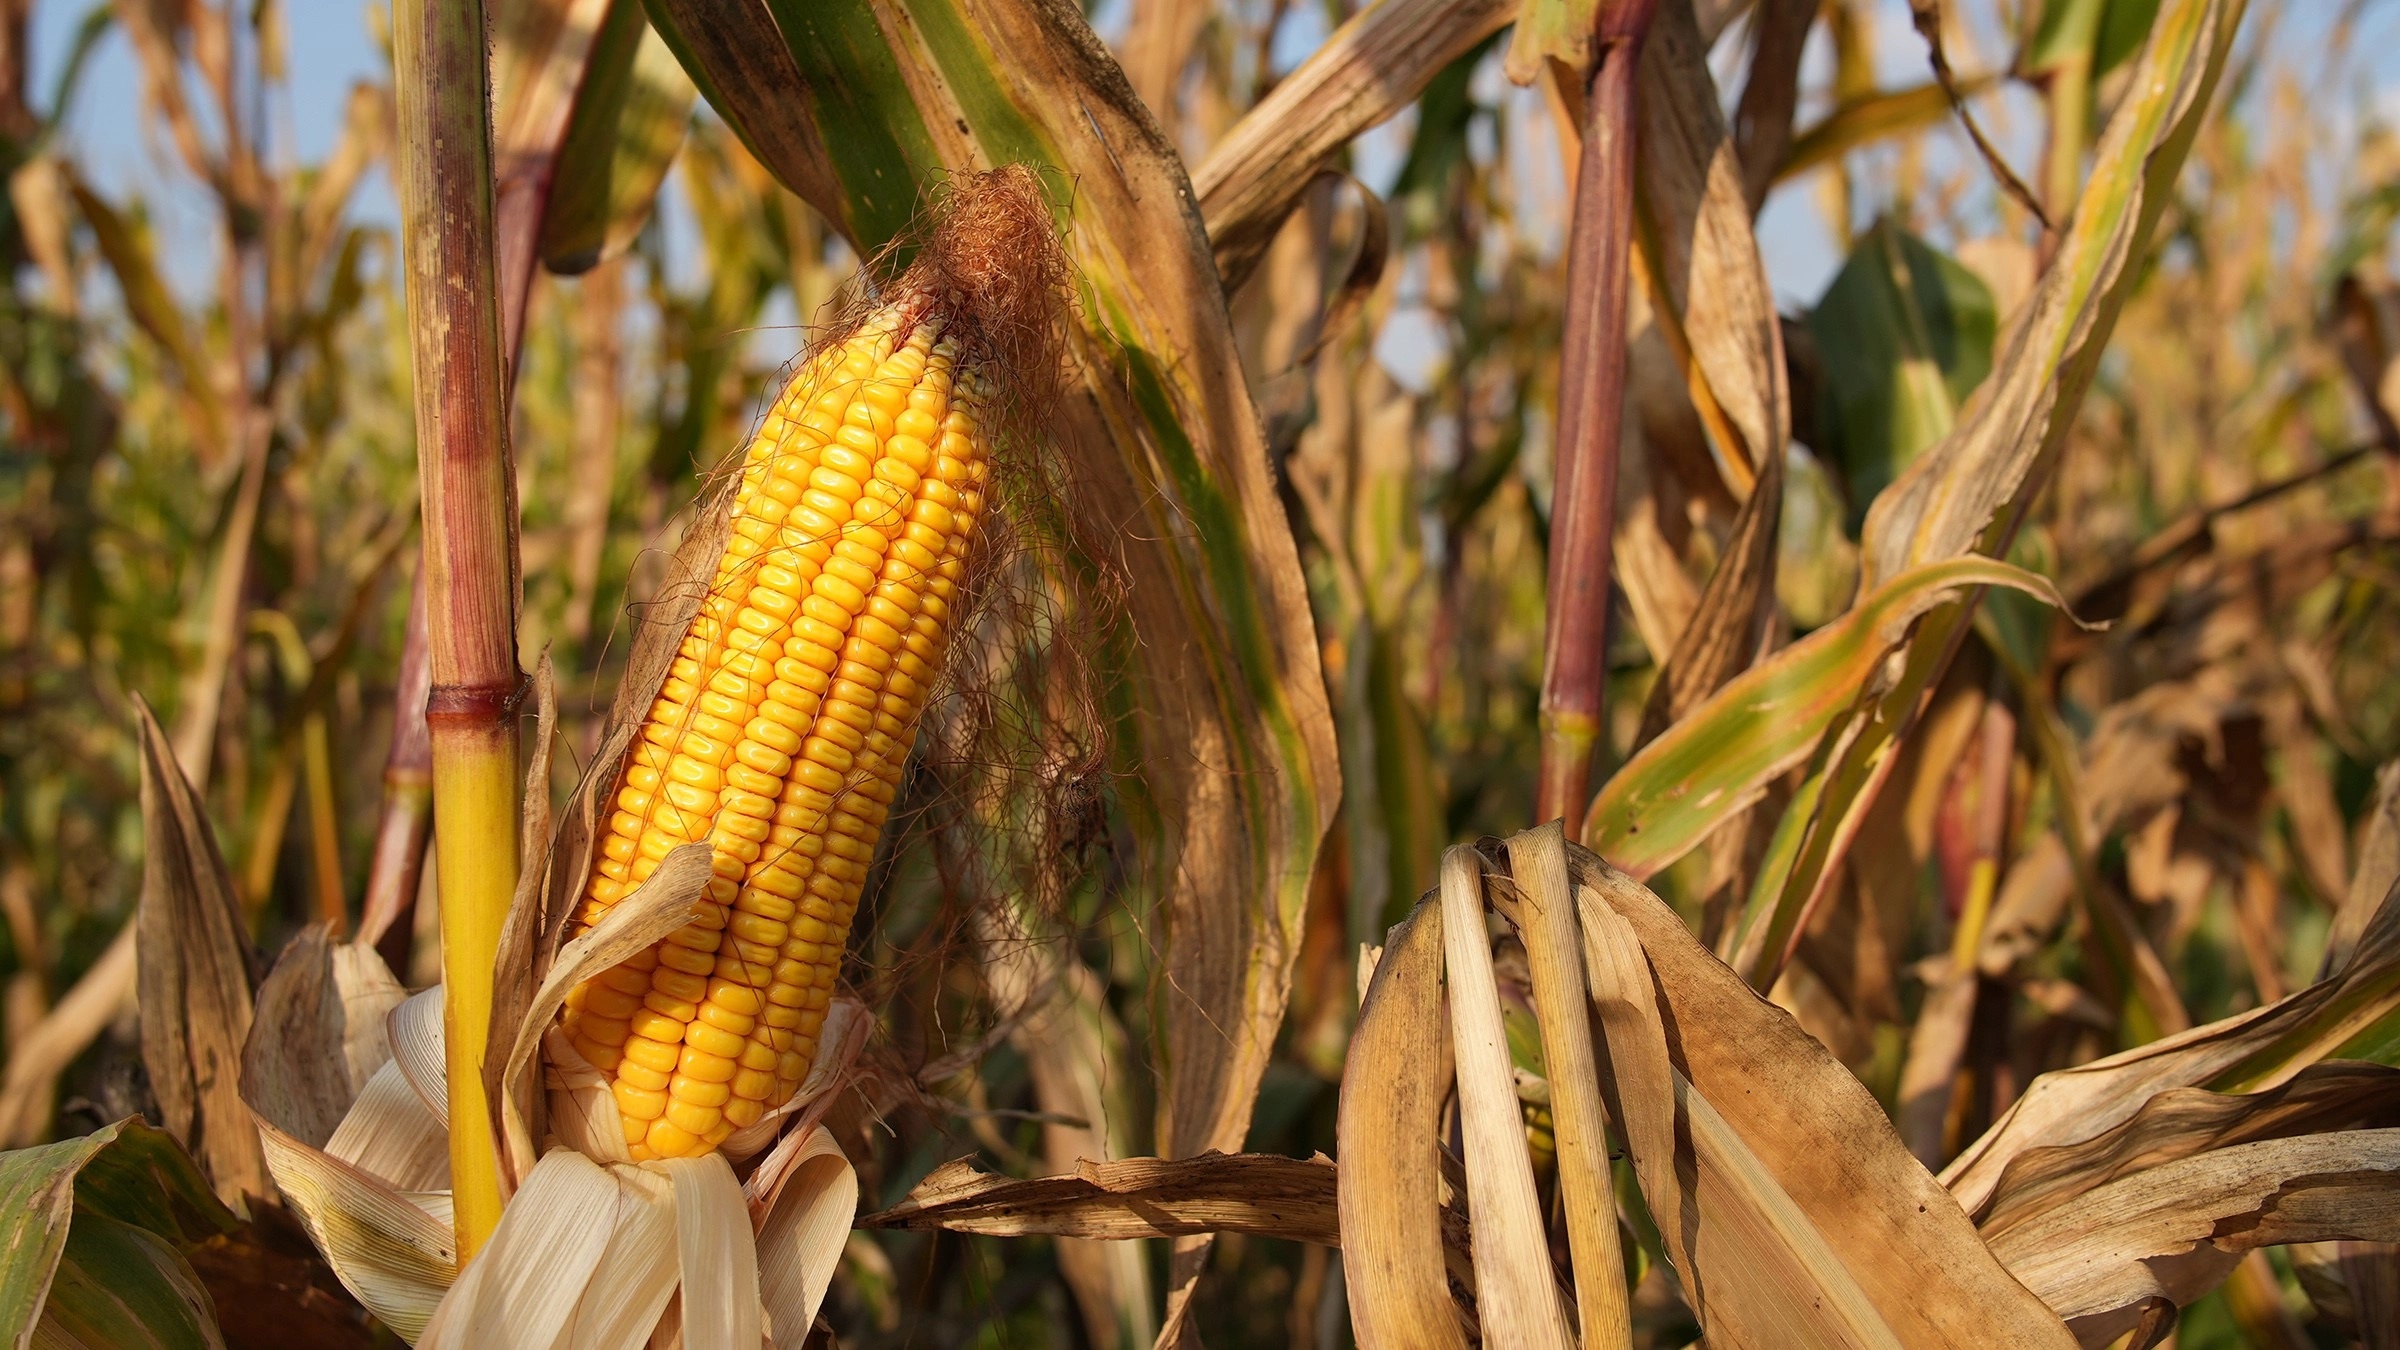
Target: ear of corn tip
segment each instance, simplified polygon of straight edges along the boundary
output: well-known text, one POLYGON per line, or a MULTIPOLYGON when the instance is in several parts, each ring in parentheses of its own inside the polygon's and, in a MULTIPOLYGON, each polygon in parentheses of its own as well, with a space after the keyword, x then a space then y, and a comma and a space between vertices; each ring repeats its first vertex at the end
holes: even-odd
POLYGON ((924 697, 936 678, 982 502, 988 459, 972 388, 960 389, 957 351, 930 320, 896 304, 802 366, 765 417, 744 458, 727 549, 623 770, 578 919, 586 924, 647 878, 676 846, 708 842, 715 870, 700 919, 571 993, 565 1023, 574 1045, 611 1083, 634 1159, 702 1154, 792 1097, 812 1061, 861 888, 903 768, 924 697))

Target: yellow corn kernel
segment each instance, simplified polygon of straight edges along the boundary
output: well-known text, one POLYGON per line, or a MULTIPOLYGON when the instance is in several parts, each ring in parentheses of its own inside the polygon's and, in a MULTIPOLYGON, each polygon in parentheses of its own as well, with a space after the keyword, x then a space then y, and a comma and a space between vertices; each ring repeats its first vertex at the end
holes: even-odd
POLYGON ((715 875, 695 921, 578 991, 570 1015, 576 1047, 611 1080, 635 1158, 685 1156, 706 1150, 788 1100, 812 1062, 849 928, 924 698, 937 673, 985 474, 979 422, 939 316, 919 306, 892 308, 802 365, 763 420, 743 459, 729 546, 618 782, 578 919, 585 925, 648 878, 675 848, 705 840, 715 875))

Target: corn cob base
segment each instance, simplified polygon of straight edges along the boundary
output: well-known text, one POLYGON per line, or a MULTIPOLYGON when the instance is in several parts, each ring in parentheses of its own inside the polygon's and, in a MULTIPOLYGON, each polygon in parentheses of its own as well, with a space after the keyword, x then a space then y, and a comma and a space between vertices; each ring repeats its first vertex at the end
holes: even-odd
POLYGON ((578 921, 586 925, 645 880, 675 847, 706 841, 715 869, 702 918, 570 995, 565 1026, 580 1054, 609 1076, 634 1159, 703 1154, 789 1100, 810 1068, 865 876, 900 779, 923 702, 938 673, 983 499, 988 466, 978 374, 964 369, 937 308, 921 296, 896 301, 794 375, 746 452, 727 551, 621 776, 578 921))

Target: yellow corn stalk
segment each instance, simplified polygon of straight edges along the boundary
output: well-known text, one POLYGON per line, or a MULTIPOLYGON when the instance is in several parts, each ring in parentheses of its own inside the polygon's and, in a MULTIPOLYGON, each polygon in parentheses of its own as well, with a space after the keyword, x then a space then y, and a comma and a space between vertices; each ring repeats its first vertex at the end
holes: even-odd
POLYGON ((963 370, 945 308, 918 294, 885 306, 846 341, 811 360, 788 384, 746 453, 727 549, 620 780, 578 920, 589 925, 684 843, 708 842, 716 872, 701 919, 572 993, 566 1017, 572 1043, 611 1083, 635 1160, 702 1154, 792 1097, 811 1064, 851 920, 927 694, 937 675, 985 495, 987 393, 976 370, 963 370))

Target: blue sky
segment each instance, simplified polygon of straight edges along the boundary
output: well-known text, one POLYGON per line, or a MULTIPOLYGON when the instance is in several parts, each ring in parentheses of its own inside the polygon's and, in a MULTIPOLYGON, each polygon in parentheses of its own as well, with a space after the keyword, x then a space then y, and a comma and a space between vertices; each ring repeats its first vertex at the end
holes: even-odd
MULTIPOLYGON (((110 196, 138 195, 148 202, 170 280, 188 297, 204 286, 214 257, 214 212, 183 170, 170 144, 153 140, 140 110, 140 73, 129 42, 113 27, 93 51, 66 120, 66 138, 81 169, 110 196)), ((277 158, 305 164, 321 161, 338 139, 348 90, 359 80, 381 81, 386 76, 386 58, 372 35, 367 0, 296 0, 283 6, 292 50, 283 106, 269 110, 275 134, 283 139, 272 147, 277 158)), ((31 90, 45 100, 86 12, 107 7, 106 0, 36 0, 33 9, 31 90)), ((396 223, 396 207, 388 180, 379 172, 363 188, 357 205, 364 215, 396 223)))
MULTIPOLYGON (((170 146, 152 141, 141 116, 138 69, 124 36, 112 31, 96 49, 67 120, 67 136, 87 174, 113 196, 136 194, 149 201, 171 281, 188 296, 204 288, 214 254, 212 210, 177 164, 170 146)), ((270 110, 279 154, 308 164, 324 157, 338 135, 346 92, 355 81, 382 79, 385 59, 375 40, 371 0, 289 0, 290 76, 282 106, 270 110)), ((1809 182, 1803 180, 1776 193, 1760 221, 1760 238, 1778 300, 1794 309, 1814 299, 1840 262, 1809 182)), ((2353 108, 2400 116, 2400 3, 2376 0, 2365 11, 2346 70, 2324 88, 2322 96, 2346 117, 2353 108)), ((1926 77, 1924 50, 1909 24, 1907 0, 1875 0, 1878 64, 1887 87, 1914 83, 1926 77)), ((37 0, 34 10, 34 90, 47 91, 81 18, 95 0, 37 0)), ((2278 54, 2305 69, 2321 66, 2327 29, 2342 6, 2335 0, 2289 0, 2276 44, 2278 54)), ((1325 36, 1320 6, 1298 4, 1278 37, 1272 58, 1280 68, 1295 64, 1325 36)), ((1396 126, 1361 143, 1361 170, 1370 185, 1396 171, 1405 144, 1396 126)), ((1990 128, 2023 172, 2033 167, 2032 117, 2010 117, 2004 106, 1990 128)), ((396 216, 389 184, 379 172, 362 190, 356 209, 366 219, 391 223, 396 216)), ((1820 32, 1803 80, 1821 88, 1829 61, 1820 32)), ((1104 33, 1120 22, 1127 0, 1106 0, 1098 18, 1104 33)), ((1937 160, 1964 152, 1962 137, 1940 137, 1930 152, 1937 160)), ((2004 55, 1996 39, 1981 52, 1985 65, 2004 55)), ((670 211, 666 222, 672 241, 680 214, 670 211)), ((2275 5, 2254 2, 2252 22, 2275 5)), ((2328 183, 2330 193, 2356 186, 2328 183)))

